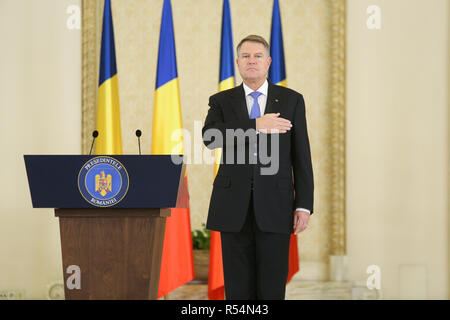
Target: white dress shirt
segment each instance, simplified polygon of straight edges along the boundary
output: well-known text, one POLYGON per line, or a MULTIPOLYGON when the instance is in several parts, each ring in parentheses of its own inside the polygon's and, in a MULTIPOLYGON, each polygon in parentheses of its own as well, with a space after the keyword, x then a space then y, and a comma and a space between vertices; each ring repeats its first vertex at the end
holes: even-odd
MULTIPOLYGON (((263 116, 265 111, 267 101, 268 87, 268 81, 266 80, 256 91, 260 92, 261 94, 258 98, 258 104, 260 108, 260 112, 261 116, 263 116)), ((253 100, 254 98, 250 95, 253 91, 254 90, 250 88, 244 83, 243 82, 243 86, 245 93, 246 102, 248 113, 250 116, 252 106, 253 106, 254 101, 253 100)), ((296 208, 296 211, 304 211, 309 213, 310 215, 310 210, 302 208, 296 208)))

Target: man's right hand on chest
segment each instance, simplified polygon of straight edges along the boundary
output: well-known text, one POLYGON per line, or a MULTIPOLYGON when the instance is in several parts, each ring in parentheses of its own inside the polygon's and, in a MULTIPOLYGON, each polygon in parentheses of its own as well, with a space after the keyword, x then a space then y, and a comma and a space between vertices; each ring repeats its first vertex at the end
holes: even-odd
POLYGON ((285 133, 291 129, 292 125, 290 121, 286 119, 279 117, 280 113, 268 113, 263 116, 256 119, 256 130, 260 132, 267 133, 285 133))

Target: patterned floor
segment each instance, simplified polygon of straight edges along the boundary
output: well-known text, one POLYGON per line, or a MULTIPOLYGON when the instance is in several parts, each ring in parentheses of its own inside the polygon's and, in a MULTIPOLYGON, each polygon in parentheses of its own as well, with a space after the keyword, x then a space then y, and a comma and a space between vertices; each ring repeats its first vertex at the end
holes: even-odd
MULTIPOLYGON (((349 300, 353 299, 360 300, 369 300, 380 299, 381 295, 380 291, 370 290, 363 284, 359 284, 350 282, 329 282, 307 281, 291 281, 286 288, 286 300, 349 300)), ((207 284, 199 282, 192 282, 178 288, 170 293, 162 299, 175 300, 207 300, 207 284)))

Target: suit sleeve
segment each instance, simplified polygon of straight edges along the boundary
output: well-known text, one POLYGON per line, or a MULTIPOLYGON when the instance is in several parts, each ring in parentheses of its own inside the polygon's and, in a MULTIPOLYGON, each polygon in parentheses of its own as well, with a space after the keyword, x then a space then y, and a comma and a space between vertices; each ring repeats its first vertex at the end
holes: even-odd
POLYGON ((252 133, 256 135, 256 119, 225 121, 223 107, 214 96, 211 96, 209 102, 210 107, 208 111, 202 131, 203 142, 208 149, 222 148, 225 144, 228 147, 233 147, 243 142, 248 145, 247 139, 241 140, 233 136, 232 139, 227 139, 227 130, 232 130, 228 133, 236 132, 234 130, 242 129, 243 131, 248 133, 247 129, 253 129, 252 133))
POLYGON ((305 103, 302 95, 299 95, 298 101, 296 106, 293 125, 291 147, 292 145, 292 161, 294 178, 295 198, 295 208, 305 208, 309 210, 312 215, 313 211, 314 189, 313 173, 310 148, 305 112, 305 103))

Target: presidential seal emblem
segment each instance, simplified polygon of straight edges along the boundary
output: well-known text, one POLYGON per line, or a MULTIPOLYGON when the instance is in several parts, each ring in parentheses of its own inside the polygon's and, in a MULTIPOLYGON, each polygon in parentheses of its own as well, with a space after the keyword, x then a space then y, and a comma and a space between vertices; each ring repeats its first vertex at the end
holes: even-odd
POLYGON ((85 200, 93 206, 102 207, 110 207, 115 205, 121 201, 126 196, 129 185, 129 178, 128 173, 124 166, 117 160, 111 157, 105 156, 100 156, 91 159, 84 164, 79 173, 78 178, 78 187, 81 194, 85 200))

